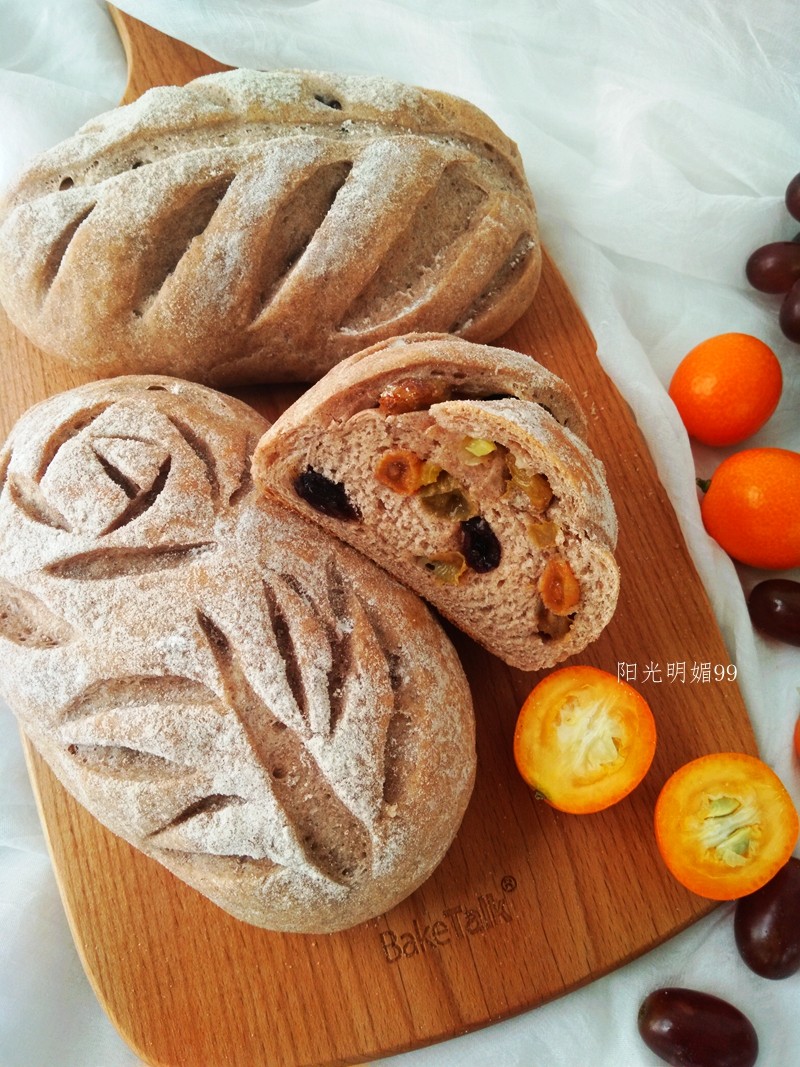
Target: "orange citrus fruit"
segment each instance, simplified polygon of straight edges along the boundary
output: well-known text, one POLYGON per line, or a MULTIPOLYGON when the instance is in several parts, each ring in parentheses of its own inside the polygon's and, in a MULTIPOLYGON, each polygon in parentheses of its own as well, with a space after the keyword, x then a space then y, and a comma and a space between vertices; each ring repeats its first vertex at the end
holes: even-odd
POLYGON ((556 809, 573 814, 586 814, 604 810, 628 795, 643 779, 652 764, 656 746, 656 724, 651 709, 640 693, 614 675, 590 666, 575 665, 551 672, 535 686, 523 704, 517 720, 513 745, 514 760, 521 775, 536 794, 556 809))
POLYGON ((754 434, 771 416, 778 404, 782 389, 782 373, 780 363, 771 349, 756 337, 741 333, 725 333, 705 340, 692 349, 679 364, 670 383, 669 393, 690 436, 701 443, 713 446, 725 446, 739 443, 754 434))
POLYGON ((780 448, 757 448, 738 452, 725 459, 714 472, 701 503, 702 518, 707 531, 730 556, 742 563, 761 568, 778 570, 800 565, 800 453, 780 448))
POLYGON ((789 793, 780 778, 761 760, 747 754, 735 752, 715 752, 695 759, 677 769, 665 783, 656 802, 654 817, 657 846, 670 872, 687 888, 704 897, 719 900, 737 899, 761 888, 786 864, 798 840, 800 820, 789 793))

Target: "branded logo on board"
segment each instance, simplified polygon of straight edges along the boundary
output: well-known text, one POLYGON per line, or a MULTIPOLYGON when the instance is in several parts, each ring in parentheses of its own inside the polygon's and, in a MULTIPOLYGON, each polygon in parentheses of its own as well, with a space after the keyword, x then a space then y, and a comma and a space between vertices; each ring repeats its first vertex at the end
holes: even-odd
POLYGON ((486 934, 496 927, 511 923, 515 916, 508 896, 516 890, 516 879, 509 874, 501 879, 499 894, 491 892, 477 895, 469 905, 458 905, 443 909, 439 917, 429 922, 414 919, 410 929, 399 931, 390 928, 380 934, 381 947, 386 963, 391 964, 429 953, 472 937, 486 934))

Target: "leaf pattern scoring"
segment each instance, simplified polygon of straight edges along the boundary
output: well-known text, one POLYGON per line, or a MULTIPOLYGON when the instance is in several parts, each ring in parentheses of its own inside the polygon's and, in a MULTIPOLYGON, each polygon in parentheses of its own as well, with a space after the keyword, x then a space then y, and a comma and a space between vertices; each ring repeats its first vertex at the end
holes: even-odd
MULTIPOLYGON (((264 421, 240 403, 191 383, 145 376, 116 382, 97 382, 50 402, 15 428, 3 455, 0 500, 0 646, 12 669, 0 674, 0 688, 61 781, 106 825, 230 911, 272 929, 338 929, 343 919, 340 903, 353 901, 350 923, 367 916, 376 879, 384 879, 386 898, 421 880, 427 847, 421 835, 441 819, 451 835, 457 822, 434 789, 415 791, 425 817, 412 813, 410 781, 439 774, 440 760, 425 758, 435 732, 414 687, 449 694, 455 660, 441 644, 434 623, 409 594, 407 603, 389 578, 297 517, 255 497, 248 464, 264 421)), ((467 803, 474 738, 463 708, 442 707, 466 767, 455 787, 459 804, 467 803)))
POLYGON ((31 593, 16 586, 0 577, 0 636, 20 646, 39 649, 55 648, 69 643, 75 635, 72 626, 65 620, 55 615, 41 600, 31 593))

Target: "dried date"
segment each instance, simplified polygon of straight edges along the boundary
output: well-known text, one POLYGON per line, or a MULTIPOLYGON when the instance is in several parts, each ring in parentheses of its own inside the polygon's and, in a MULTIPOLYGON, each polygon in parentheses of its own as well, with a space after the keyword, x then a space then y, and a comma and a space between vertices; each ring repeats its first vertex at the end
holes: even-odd
POLYGON ((294 488, 299 497, 316 510, 327 516, 347 521, 356 521, 361 519, 361 513, 357 507, 348 497, 343 483, 337 482, 308 466, 294 481, 294 488))
POLYGON ((502 553, 500 543, 498 539, 487 520, 481 516, 474 516, 461 523, 462 543, 462 548, 465 560, 470 568, 479 573, 485 573, 495 569, 499 566, 502 553))

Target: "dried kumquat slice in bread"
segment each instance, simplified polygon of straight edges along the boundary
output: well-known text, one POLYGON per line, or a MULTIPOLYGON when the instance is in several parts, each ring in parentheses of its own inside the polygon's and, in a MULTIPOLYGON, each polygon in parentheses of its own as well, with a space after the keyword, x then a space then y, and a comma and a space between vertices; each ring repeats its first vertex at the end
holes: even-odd
POLYGON ((375 468, 375 476, 379 482, 396 492, 405 495, 410 495, 418 490, 423 483, 423 461, 417 454, 406 449, 395 449, 384 452, 375 468))
POLYGON ((554 614, 560 616, 567 616, 577 608, 581 597, 580 585, 572 569, 567 561, 557 557, 552 557, 547 563, 538 584, 539 591, 545 608, 554 614))
POLYGON ((650 766, 655 752, 656 730, 653 714, 644 698, 629 685, 606 672, 590 666, 571 666, 551 672, 532 690, 519 712, 514 738, 514 758, 521 775, 540 797, 559 810, 576 814, 596 812, 611 806, 629 794, 642 781, 650 766))

